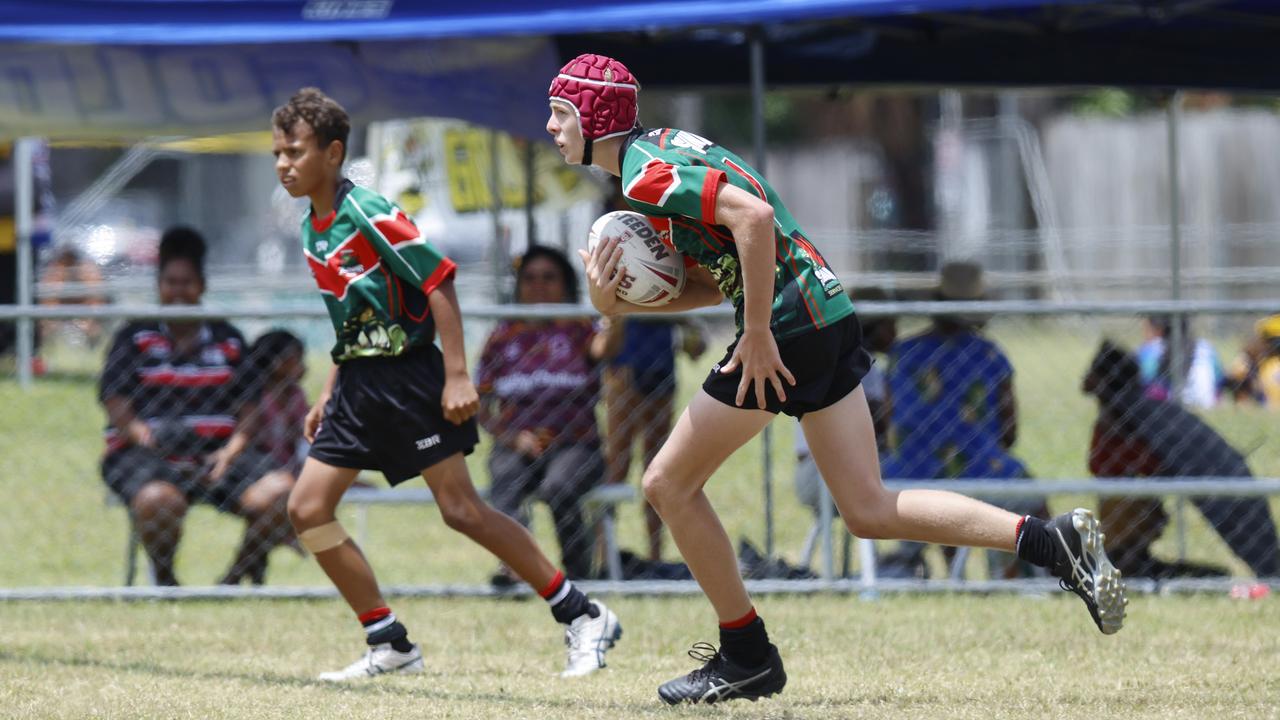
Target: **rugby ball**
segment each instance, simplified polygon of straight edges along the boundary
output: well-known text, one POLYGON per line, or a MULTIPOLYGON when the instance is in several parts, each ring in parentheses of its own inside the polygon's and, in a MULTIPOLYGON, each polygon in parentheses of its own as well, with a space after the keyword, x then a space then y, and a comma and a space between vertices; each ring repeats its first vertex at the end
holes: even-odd
POLYGON ((592 224, 588 238, 588 248, 593 251, 598 243, 609 238, 620 238, 623 252, 620 264, 624 266, 624 275, 616 291, 620 298, 637 305, 654 307, 667 304, 682 293, 686 280, 684 256, 663 240, 662 236, 647 216, 632 211, 614 211, 602 215, 592 224))

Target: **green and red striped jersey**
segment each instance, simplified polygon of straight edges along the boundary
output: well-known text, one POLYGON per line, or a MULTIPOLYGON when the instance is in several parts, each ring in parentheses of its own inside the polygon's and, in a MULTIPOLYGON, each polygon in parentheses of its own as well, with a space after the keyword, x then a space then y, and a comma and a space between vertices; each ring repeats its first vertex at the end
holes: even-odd
POLYGON ((331 352, 335 362, 361 357, 400 355, 410 348, 432 343, 436 332, 426 296, 454 274, 457 266, 421 236, 415 224, 406 214, 383 196, 343 179, 329 215, 318 219, 311 210, 302 221, 303 251, 326 305, 338 338, 331 352))
POLYGON ((758 197, 773 206, 775 222, 775 281, 770 328, 776 338, 782 339, 822 328, 852 314, 854 309, 840 282, 771 187, 755 170, 731 151, 694 134, 677 129, 636 130, 624 144, 621 177, 625 198, 633 209, 656 220, 660 234, 670 238, 671 245, 709 270, 735 309, 739 334, 743 328, 743 290, 737 250, 728 228, 714 223, 717 194, 722 180, 758 197))

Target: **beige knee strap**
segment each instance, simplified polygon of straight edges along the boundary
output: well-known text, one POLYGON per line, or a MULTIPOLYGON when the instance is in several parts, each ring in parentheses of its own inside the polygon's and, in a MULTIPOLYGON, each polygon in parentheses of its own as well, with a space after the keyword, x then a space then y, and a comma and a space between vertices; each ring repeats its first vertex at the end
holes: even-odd
POLYGON ((298 534, 298 540, 308 551, 315 554, 335 548, 348 540, 349 536, 341 524, 336 520, 329 523, 305 530, 298 534))

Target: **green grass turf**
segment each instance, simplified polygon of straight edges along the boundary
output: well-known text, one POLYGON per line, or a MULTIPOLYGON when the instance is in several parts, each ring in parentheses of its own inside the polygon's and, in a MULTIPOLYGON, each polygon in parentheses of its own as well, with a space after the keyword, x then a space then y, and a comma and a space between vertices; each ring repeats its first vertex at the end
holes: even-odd
POLYGON ((699 598, 609 599, 627 630, 604 671, 572 682, 554 677, 563 660, 558 628, 542 603, 476 599, 398 600, 394 605, 428 655, 425 675, 384 678, 348 687, 325 686, 310 680, 318 672, 343 666, 363 651, 359 629, 340 600, 153 603, 71 602, 6 604, 0 611, 0 714, 7 718, 451 718, 486 719, 731 717, 736 718, 1117 718, 1275 718, 1274 629, 1280 625, 1280 603, 1197 596, 1142 598, 1131 606, 1129 626, 1113 637, 1099 635, 1076 598, 1059 594, 1052 597, 896 596, 872 602, 836 595, 762 597, 759 606, 785 658, 790 681, 783 694, 757 703, 739 702, 713 707, 668 708, 656 698, 656 685, 696 666, 683 653, 694 640, 715 640, 711 612, 699 598))

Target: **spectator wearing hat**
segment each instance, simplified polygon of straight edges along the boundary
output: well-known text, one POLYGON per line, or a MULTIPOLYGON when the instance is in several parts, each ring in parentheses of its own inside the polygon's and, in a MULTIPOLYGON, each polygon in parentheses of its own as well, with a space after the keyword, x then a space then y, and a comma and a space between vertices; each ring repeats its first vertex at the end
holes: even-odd
MULTIPOLYGON (((896 445, 883 462, 882 475, 887 479, 932 480, 954 478, 985 479, 1021 479, 1030 476, 1023 463, 1011 454, 1018 428, 1012 366, 1002 350, 982 333, 986 317, 964 313, 934 316, 930 326, 919 334, 898 342, 890 352, 889 391, 892 401, 891 420, 896 445)), ((943 301, 979 301, 987 298, 981 267, 973 262, 950 262, 941 269, 936 299, 943 301)), ((893 563, 905 562, 915 574, 924 574, 920 556, 924 545, 904 543, 901 551, 890 558, 893 563)), ((1006 500, 994 503, 1018 513, 1048 517, 1042 500, 1006 500)))

